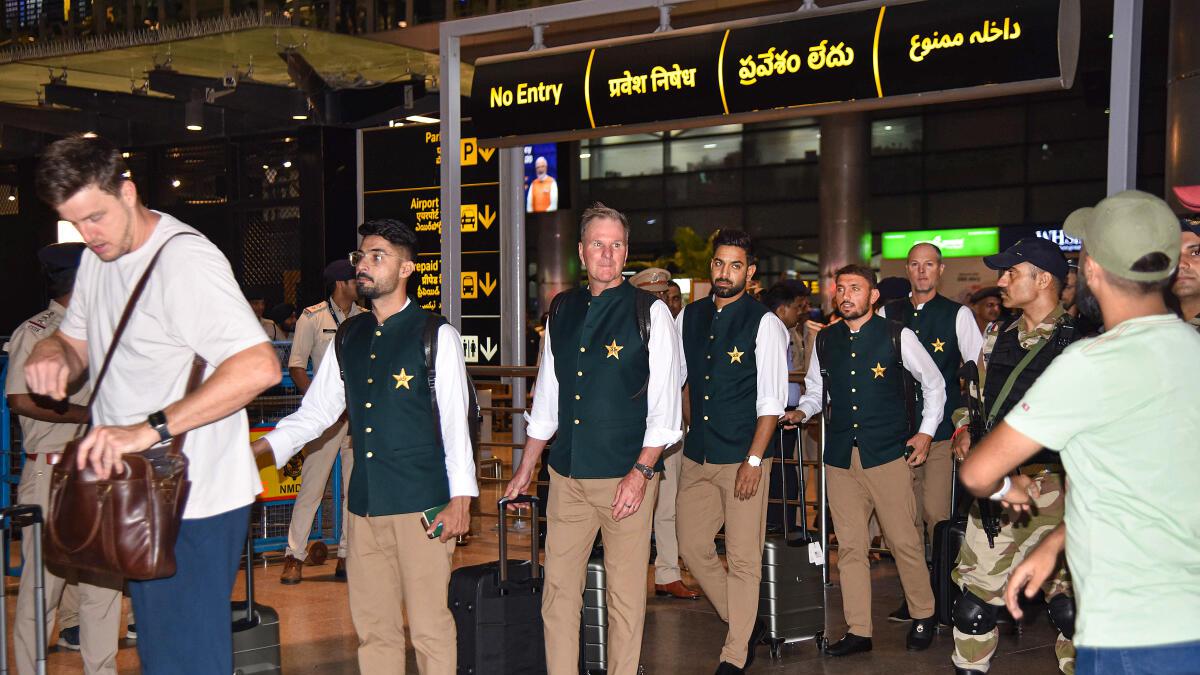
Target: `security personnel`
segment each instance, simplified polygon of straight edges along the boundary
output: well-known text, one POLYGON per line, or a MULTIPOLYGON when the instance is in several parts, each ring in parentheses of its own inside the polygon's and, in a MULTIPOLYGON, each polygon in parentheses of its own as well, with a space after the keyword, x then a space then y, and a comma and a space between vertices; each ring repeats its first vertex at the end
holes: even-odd
MULTIPOLYGON (((1010 310, 1021 310, 1021 318, 992 324, 977 362, 980 366, 980 381, 984 383, 983 411, 994 424, 999 423, 1058 354, 1077 337, 1072 320, 1060 303, 1061 290, 1068 274, 1068 263, 1057 246, 1041 238, 1024 238, 1001 254, 985 257, 984 263, 1001 272, 999 283, 1003 305, 1010 310)), ((989 544, 977 503, 973 505, 953 578, 964 591, 953 610, 955 651, 952 659, 958 675, 986 674, 1000 638, 996 623, 1009 573, 1039 541, 1063 520, 1065 505, 1063 471, 1057 453, 1045 449, 1020 467, 1020 472, 1034 479, 1040 491, 1035 514, 1015 522, 997 508, 1001 529, 989 544)), ((1055 649, 1061 671, 1070 675, 1074 670, 1074 649, 1070 641, 1074 627, 1074 606, 1065 567, 1044 586, 1051 619, 1060 632, 1055 649)), ((953 448, 959 458, 965 457, 972 442, 964 409, 954 414, 958 427, 953 448)))
POLYGON ((754 649, 765 633, 765 626, 757 620, 768 492, 764 475, 770 477, 774 434, 787 396, 787 328, 775 314, 746 292, 747 283, 756 273, 750 236, 739 230, 721 229, 713 241, 714 253, 710 266, 713 294, 686 307, 676 321, 681 333, 688 376, 684 390, 689 420, 678 501, 678 528, 682 558, 728 628, 716 675, 741 673, 753 663, 754 649), (724 527, 728 572, 717 554, 714 537, 724 527))
MULTIPOLYGON (((78 243, 50 245, 41 249, 37 254, 48 279, 52 299, 47 310, 31 318, 15 330, 5 349, 10 353, 4 392, 10 409, 19 416, 25 460, 18 489, 18 503, 35 504, 47 512, 53 466, 61 460, 63 448, 77 436, 89 417, 87 406, 90 394, 87 378, 83 377, 67 400, 61 404, 30 394, 24 378, 24 363, 38 340, 56 333, 70 303, 75 276, 85 245, 78 243)), ((79 583, 79 644, 85 673, 115 673, 121 617, 122 580, 84 577, 79 583)), ((23 567, 19 588, 14 630, 14 647, 17 670, 23 675, 35 673, 36 654, 33 566, 28 564, 23 567)), ((58 607, 67 581, 47 569, 44 579, 48 635, 54 622, 54 609, 58 607)), ((33 560, 33 537, 25 537, 22 542, 23 560, 33 560)))
MULTIPOLYGON (((344 416, 302 450, 301 486, 295 501, 288 533, 288 543, 280 582, 287 585, 299 584, 302 579, 302 566, 308 554, 308 542, 315 514, 320 505, 334 460, 340 453, 342 477, 342 527, 334 578, 345 579, 345 559, 348 553, 346 537, 348 517, 346 508, 349 480, 353 467, 353 456, 347 421, 344 416)), ((329 294, 326 300, 306 308, 298 319, 288 362, 289 373, 302 394, 312 385, 306 370, 311 357, 314 374, 320 368, 328 346, 342 322, 365 311, 355 303, 358 295, 353 266, 345 259, 331 262, 324 270, 324 280, 329 294)))
POLYGON ((548 674, 573 675, 579 672, 580 621, 587 562, 598 530, 603 540, 608 609, 608 672, 612 675, 634 675, 638 670, 645 615, 651 524, 663 449, 681 439, 680 356, 679 339, 666 304, 624 282, 622 272, 627 252, 629 222, 622 213, 598 203, 582 213, 579 255, 588 276, 588 287, 565 291, 556 298, 547 320, 541 363, 522 461, 504 492, 510 499, 527 491, 547 442, 558 433, 549 455, 550 476, 543 609, 548 674))
POLYGON ((404 615, 416 650, 419 671, 424 675, 454 675, 457 661, 455 623, 446 603, 455 538, 468 531, 470 499, 479 495, 467 422, 468 386, 459 333, 446 323, 438 328, 435 391, 429 390, 424 349, 425 328, 431 315, 407 297, 405 285, 415 269, 416 235, 409 227, 392 219, 371 220, 359 227, 362 250, 352 253, 359 293, 373 302, 373 310, 344 321, 341 350, 331 343, 299 410, 279 423, 276 429, 254 443, 255 453, 274 452, 277 466, 282 466, 307 443, 325 432, 348 411, 355 458, 349 485, 348 555, 347 564, 350 610, 359 641, 358 662, 362 673, 403 673, 405 658, 404 615))
POLYGON ((850 264, 835 273, 835 305, 844 320, 821 330, 805 379, 806 390, 797 408, 808 420, 823 410, 823 393, 829 388, 828 421, 823 460, 826 468, 827 496, 838 539, 838 562, 848 634, 825 649, 828 654, 839 657, 872 649, 871 584, 868 551, 868 524, 873 510, 895 558, 912 621, 906 642, 909 650, 927 650, 936 632, 935 605, 924 554, 923 537, 918 522, 911 467, 920 464, 926 456, 944 410, 945 381, 912 329, 899 329, 899 355, 888 320, 876 315, 872 309, 879 296, 872 269, 850 264), (921 422, 915 435, 910 436, 903 368, 920 383, 922 398, 921 422))
MULTIPOLYGON (((689 600, 699 599, 703 594, 685 585, 682 579, 679 561, 679 550, 677 534, 677 511, 676 504, 682 465, 682 440, 665 449, 662 456, 664 468, 659 482, 658 497, 654 510, 653 531, 656 554, 654 562, 655 594, 661 596, 689 600)), ((673 286, 670 273, 663 268, 648 268, 633 275, 628 281, 634 287, 655 295, 665 302, 675 317, 682 308, 682 299, 677 285, 673 286), (678 302, 678 311, 672 303, 672 289, 678 302)))
MULTIPOLYGON (((950 502, 953 477, 951 439, 954 429, 952 414, 960 405, 959 365, 964 362, 974 360, 982 348, 983 336, 970 309, 938 293, 938 286, 945 269, 940 248, 931 243, 918 243, 911 248, 907 256, 906 271, 912 290, 908 297, 885 304, 880 314, 911 329, 936 365, 945 383, 946 400, 943 415, 924 463, 913 467, 914 488, 919 517, 923 522, 928 541, 932 542, 935 526, 949 517, 951 510, 950 502)), ((906 603, 890 615, 892 620, 905 621, 910 619, 906 603)))

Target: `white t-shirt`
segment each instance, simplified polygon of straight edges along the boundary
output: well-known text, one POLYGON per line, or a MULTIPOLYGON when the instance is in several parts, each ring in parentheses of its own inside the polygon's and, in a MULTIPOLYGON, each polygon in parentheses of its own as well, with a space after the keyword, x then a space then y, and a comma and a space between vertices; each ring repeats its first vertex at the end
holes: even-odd
MULTIPOLYGON (((208 364, 205 379, 226 359, 268 339, 241 292, 224 255, 204 236, 181 236, 171 240, 162 253, 117 349, 93 407, 93 422, 102 425, 127 425, 145 421, 147 416, 181 399, 184 393, 194 354, 199 354, 208 364)), ((89 250, 84 252, 70 305, 59 330, 69 337, 86 341, 93 387, 124 306, 149 261, 170 235, 180 232, 200 233, 169 215, 162 216, 145 244, 115 261, 105 263, 89 250)), ((189 477, 192 484, 184 517, 192 520, 221 514, 251 503, 262 488, 255 460, 250 450, 246 412, 240 411, 187 433, 184 451, 190 462, 189 477)))

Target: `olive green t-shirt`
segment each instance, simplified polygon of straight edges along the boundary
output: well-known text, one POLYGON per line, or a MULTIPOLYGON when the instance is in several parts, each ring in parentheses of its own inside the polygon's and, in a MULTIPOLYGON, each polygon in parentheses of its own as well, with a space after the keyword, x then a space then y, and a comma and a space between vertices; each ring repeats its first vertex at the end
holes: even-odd
POLYGON ((1141 647, 1200 640, 1200 334, 1172 314, 1129 319, 1100 336, 1075 343, 1057 357, 1004 421, 1046 448, 1060 449, 1068 480, 1066 516, 1067 558, 1076 588, 1077 616, 1076 644, 1088 647, 1141 647))

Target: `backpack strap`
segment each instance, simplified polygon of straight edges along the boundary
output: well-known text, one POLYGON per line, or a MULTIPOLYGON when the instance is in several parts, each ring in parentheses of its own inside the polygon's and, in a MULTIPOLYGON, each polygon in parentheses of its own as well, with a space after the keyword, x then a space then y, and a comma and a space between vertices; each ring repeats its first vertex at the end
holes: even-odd
POLYGON ((438 335, 441 325, 448 323, 442 315, 429 313, 427 317, 423 331, 423 350, 427 372, 427 384, 430 392, 433 419, 439 443, 443 442, 440 422, 440 411, 436 391, 436 364, 438 348, 438 335))
POLYGON ((910 299, 905 298, 900 298, 888 302, 883 307, 886 313, 884 317, 890 322, 894 322, 899 324, 904 327, 907 327, 908 313, 907 309, 912 307, 910 299))
POLYGON ((639 335, 644 345, 648 347, 651 325, 651 308, 654 302, 658 300, 657 296, 640 289, 636 289, 635 300, 635 307, 637 324, 639 335))
POLYGON ((347 331, 350 325, 357 320, 363 320, 359 317, 375 316, 370 311, 366 311, 343 320, 337 327, 334 338, 334 348, 339 368, 339 373, 343 382, 345 379, 345 369, 343 357, 343 347, 347 331))
POLYGON ((902 382, 905 409, 909 433, 914 434, 917 428, 916 419, 916 390, 914 378, 904 365, 902 353, 902 335, 905 327, 901 321, 890 319, 890 312, 887 321, 888 330, 896 356, 896 366, 902 382))

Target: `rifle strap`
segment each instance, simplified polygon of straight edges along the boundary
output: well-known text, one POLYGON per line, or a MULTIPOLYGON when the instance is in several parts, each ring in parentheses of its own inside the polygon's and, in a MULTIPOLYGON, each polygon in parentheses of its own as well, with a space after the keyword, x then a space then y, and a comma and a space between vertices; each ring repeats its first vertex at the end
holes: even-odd
POLYGON ((992 403, 988 416, 986 428, 991 428, 1002 404, 1007 398, 1016 382, 1018 377, 1043 348, 1053 340, 1053 335, 1041 341, 1031 349, 1027 353, 1009 375, 997 397, 992 403))

